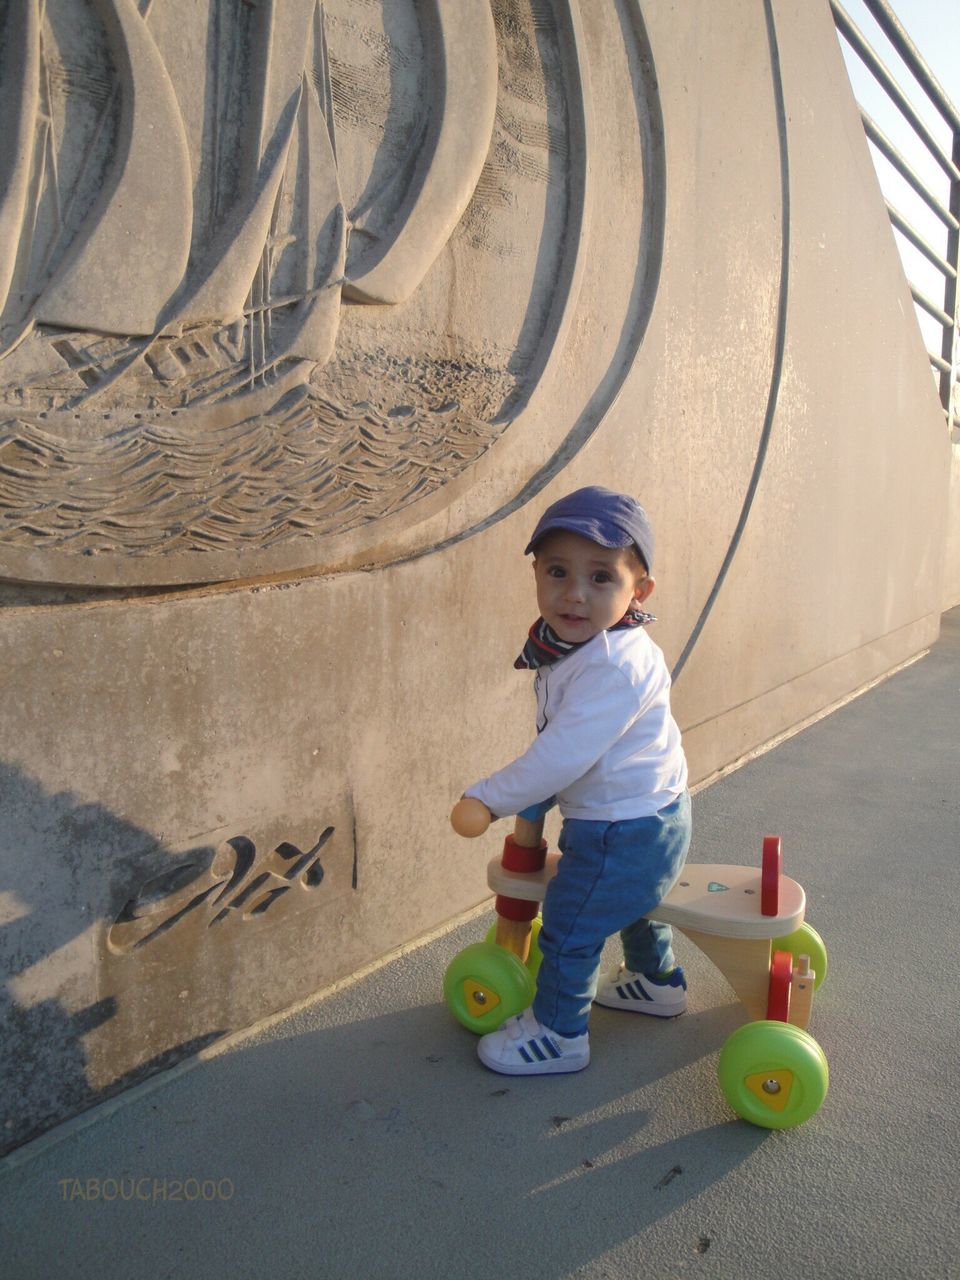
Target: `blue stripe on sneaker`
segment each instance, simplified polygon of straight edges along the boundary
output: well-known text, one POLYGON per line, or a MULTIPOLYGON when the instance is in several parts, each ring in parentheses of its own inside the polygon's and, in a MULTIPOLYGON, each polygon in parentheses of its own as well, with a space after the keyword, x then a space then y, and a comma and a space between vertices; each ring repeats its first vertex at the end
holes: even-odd
POLYGON ((532 1063, 533 1060, 524 1047, 521 1044, 518 1048, 518 1051, 523 1060, 529 1064, 532 1063))
POLYGON ((536 1040, 531 1039, 531 1040, 527 1042, 527 1047, 540 1063, 546 1060, 546 1055, 540 1047, 536 1040))
POLYGON ((649 995, 639 983, 627 983, 626 988, 632 998, 639 1000, 648 1000, 652 998, 649 995))
POLYGON ((555 1059, 561 1058, 561 1053, 557 1045, 546 1036, 542 1038, 541 1043, 547 1050, 550 1055, 555 1059))

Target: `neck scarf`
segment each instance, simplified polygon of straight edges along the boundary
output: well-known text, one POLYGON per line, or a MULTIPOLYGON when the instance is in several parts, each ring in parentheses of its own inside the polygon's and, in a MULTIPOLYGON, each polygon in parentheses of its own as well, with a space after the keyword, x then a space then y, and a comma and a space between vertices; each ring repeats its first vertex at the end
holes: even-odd
MULTIPOLYGON (((540 616, 531 627, 523 650, 514 663, 515 669, 536 669, 559 661, 591 641, 568 642, 561 639, 540 616)), ((613 631, 649 625, 656 620, 655 616, 631 607, 620 621, 607 629, 613 631)))

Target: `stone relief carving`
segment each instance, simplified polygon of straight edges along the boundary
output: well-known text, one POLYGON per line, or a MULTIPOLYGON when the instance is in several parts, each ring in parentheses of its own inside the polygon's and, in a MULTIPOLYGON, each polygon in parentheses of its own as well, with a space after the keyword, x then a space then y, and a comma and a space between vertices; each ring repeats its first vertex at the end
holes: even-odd
POLYGON ((0 574, 26 580, 124 582, 202 581, 237 572, 267 572, 276 548, 287 548, 285 566, 316 564, 318 539, 363 528, 441 488, 492 448, 533 392, 554 339, 576 256, 582 172, 572 121, 582 103, 573 0, 84 0, 23 0, 0 11, 0 446, 0 574))
POLYGON ((317 856, 336 830, 328 825, 311 848, 305 851, 288 842, 282 842, 258 862, 256 846, 247 836, 233 837, 212 850, 202 851, 145 883, 120 911, 107 933, 107 946, 111 952, 120 956, 158 939, 186 918, 205 919, 207 927, 215 927, 229 918, 248 920, 265 915, 284 895, 317 889, 324 880, 324 868, 317 856))

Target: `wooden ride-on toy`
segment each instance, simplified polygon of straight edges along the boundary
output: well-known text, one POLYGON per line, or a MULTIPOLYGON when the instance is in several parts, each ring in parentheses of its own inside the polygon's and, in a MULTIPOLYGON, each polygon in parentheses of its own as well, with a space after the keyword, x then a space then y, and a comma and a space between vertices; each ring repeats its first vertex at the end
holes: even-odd
MULTIPOLYGON (((753 1019, 731 1034, 722 1049, 718 1065, 719 1085, 728 1103, 739 1116, 761 1127, 776 1129, 797 1126, 818 1111, 828 1088, 828 1067, 822 1050, 807 1030, 814 993, 826 974, 826 949, 817 932, 804 922, 805 895, 801 886, 782 873, 781 839, 768 835, 763 842, 761 869, 725 864, 687 864, 669 894, 649 916, 682 931, 719 968, 753 1019)), ((543 818, 535 822, 518 817, 500 855, 488 863, 487 883, 496 895, 497 922, 491 938, 466 948, 451 962, 444 979, 444 997, 459 1022, 478 1033, 488 1032, 528 1006, 533 999, 537 963, 538 908, 561 855, 548 852, 542 837, 543 818)), ((468 798, 455 805, 450 821, 459 835, 480 836, 490 824, 491 813, 478 801, 468 798)))

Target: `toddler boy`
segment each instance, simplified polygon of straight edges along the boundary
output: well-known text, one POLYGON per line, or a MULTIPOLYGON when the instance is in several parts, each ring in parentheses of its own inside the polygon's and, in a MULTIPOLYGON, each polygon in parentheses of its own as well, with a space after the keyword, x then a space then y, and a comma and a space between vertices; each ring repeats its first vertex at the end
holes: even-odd
POLYGON ((648 516, 632 497, 592 485, 567 495, 545 510, 524 553, 532 553, 540 615, 515 666, 536 670, 537 736, 526 752, 501 770, 465 790, 496 815, 538 816, 556 802, 564 819, 559 841, 562 858, 544 897, 539 945, 543 956, 533 1006, 478 1041, 478 1054, 485 1065, 501 1074, 522 1075, 579 1071, 589 1064, 588 1020, 591 1003, 659 1016, 674 1016, 686 1009, 686 981, 673 956, 670 927, 644 918, 672 888, 687 855, 691 826, 686 762, 669 702, 670 678, 661 650, 649 639, 644 626, 655 619, 640 608, 653 592, 654 537, 648 516), (625 963, 598 987, 600 957, 607 936, 620 930, 625 963))

